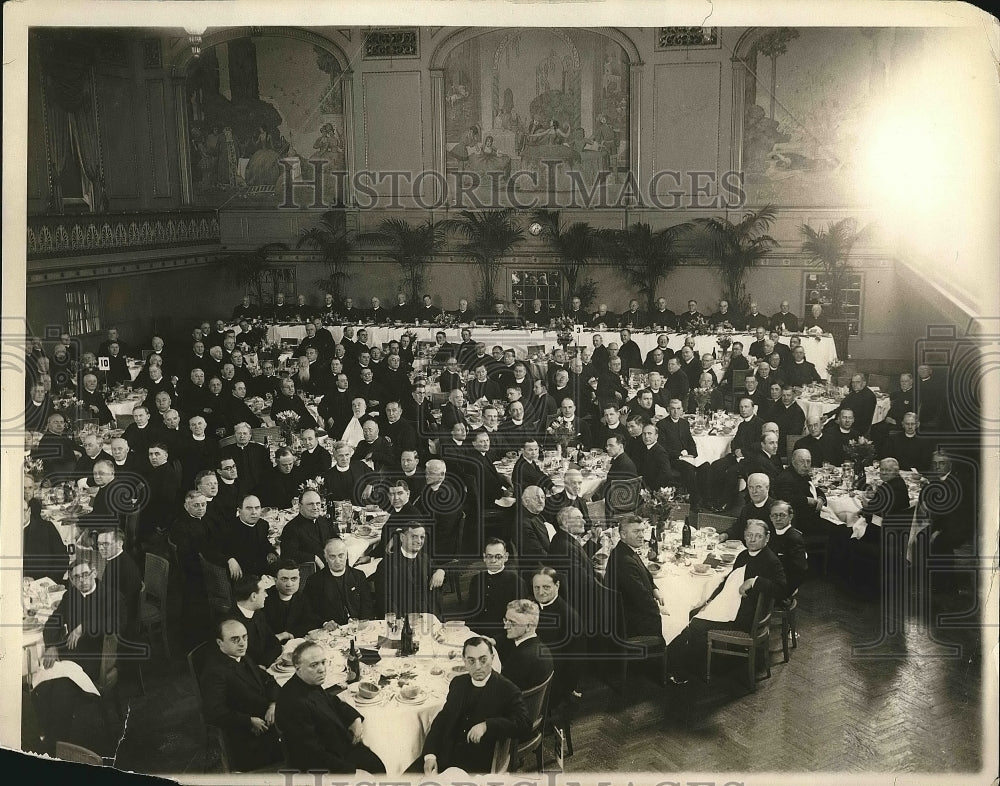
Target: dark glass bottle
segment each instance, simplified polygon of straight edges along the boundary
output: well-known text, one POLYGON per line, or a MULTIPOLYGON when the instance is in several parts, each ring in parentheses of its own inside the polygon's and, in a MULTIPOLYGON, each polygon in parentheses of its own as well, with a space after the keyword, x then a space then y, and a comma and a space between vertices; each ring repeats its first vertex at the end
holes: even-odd
POLYGON ((651 532, 649 540, 648 562, 657 562, 659 557, 659 545, 657 535, 657 528, 655 524, 651 528, 651 532))
POLYGON ((347 682, 350 683, 358 682, 360 679, 360 665, 361 661, 360 654, 356 646, 355 639, 352 638, 349 651, 347 657, 347 682))
POLYGON ((404 615, 403 620, 403 624, 400 639, 400 648, 399 652, 400 656, 408 656, 414 654, 414 639, 413 630, 409 621, 409 615, 404 615))
POLYGON ((686 517, 682 531, 682 547, 690 547, 692 542, 692 529, 690 525, 690 517, 686 517))

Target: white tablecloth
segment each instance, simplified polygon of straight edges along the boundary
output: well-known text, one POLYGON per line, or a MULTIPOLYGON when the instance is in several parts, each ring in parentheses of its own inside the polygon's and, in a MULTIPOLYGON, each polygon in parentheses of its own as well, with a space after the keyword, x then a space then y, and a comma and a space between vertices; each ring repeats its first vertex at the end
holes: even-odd
MULTIPOLYGON (((836 400, 825 398, 818 400, 813 400, 806 396, 800 396, 795 400, 803 410, 807 419, 812 416, 822 416, 836 409, 840 402, 836 400)), ((891 405, 890 397, 877 394, 876 406, 873 418, 873 424, 885 420, 891 405)))
POLYGON ((694 575, 690 567, 669 562, 661 566, 653 581, 664 598, 666 609, 670 615, 661 615, 663 638, 669 645, 688 625, 690 611, 706 602, 713 591, 723 581, 729 570, 723 573, 712 570, 703 575, 694 575))
MULTIPOLYGON (((485 343, 489 349, 496 345, 514 349, 520 358, 528 358, 528 346, 545 346, 549 352, 557 345, 557 331, 538 329, 495 329, 478 326, 472 329, 472 340, 485 343)), ((449 342, 461 342, 461 327, 443 328, 435 326, 365 326, 370 344, 381 346, 409 331, 415 333, 418 341, 435 341, 436 333, 443 330, 449 342)), ((818 338, 803 336, 802 341, 807 360, 815 365, 820 376, 825 379, 829 361, 837 359, 836 350, 832 337, 826 336, 818 338)), ((275 325, 268 328, 267 340, 273 343, 283 339, 299 341, 306 336, 303 325, 275 325)), ((605 346, 612 342, 620 343, 619 331, 594 331, 586 330, 576 336, 581 347, 592 347, 593 333, 601 333, 605 346)), ((657 345, 657 332, 632 332, 632 339, 639 347, 643 357, 657 345)), ((716 352, 721 355, 715 334, 694 336, 696 349, 699 354, 716 352)), ((676 351, 684 345, 686 333, 669 333, 668 347, 676 351)), ((751 333, 727 334, 734 340, 742 341, 745 352, 756 338, 751 333)), ((327 326, 328 330, 337 342, 342 341, 343 326, 327 326)), ((784 344, 789 344, 789 337, 779 338, 784 344)))

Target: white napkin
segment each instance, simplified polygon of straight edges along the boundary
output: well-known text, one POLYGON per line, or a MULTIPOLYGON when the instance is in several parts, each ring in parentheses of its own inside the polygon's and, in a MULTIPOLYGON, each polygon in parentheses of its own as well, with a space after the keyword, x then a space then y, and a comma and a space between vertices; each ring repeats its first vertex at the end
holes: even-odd
MULTIPOLYGON (((868 523, 865 518, 859 516, 857 520, 851 525, 853 531, 851 537, 853 539, 859 539, 863 538, 867 529, 868 523)), ((882 522, 882 516, 874 515, 872 521, 872 525, 881 526, 882 522)))
POLYGON ((33 689, 45 681, 62 678, 70 679, 82 690, 97 696, 101 695, 90 677, 85 673, 80 665, 72 661, 65 660, 58 660, 50 668, 37 670, 32 678, 32 685, 33 689))
POLYGON ((703 609, 695 617, 711 621, 730 622, 736 619, 742 598, 739 594, 739 587, 744 583, 745 565, 732 571, 726 578, 722 591, 703 609))
POLYGON ((824 505, 820 513, 821 518, 839 526, 846 524, 842 519, 838 517, 834 511, 827 505, 824 505))
POLYGON ((668 414, 666 409, 660 405, 654 403, 654 415, 659 419, 665 419, 668 414))

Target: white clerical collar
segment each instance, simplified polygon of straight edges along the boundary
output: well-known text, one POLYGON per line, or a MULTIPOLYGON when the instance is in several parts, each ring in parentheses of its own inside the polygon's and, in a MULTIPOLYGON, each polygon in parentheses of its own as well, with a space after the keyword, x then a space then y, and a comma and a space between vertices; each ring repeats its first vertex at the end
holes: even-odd
POLYGON ((256 523, 252 524, 245 522, 242 518, 238 517, 238 519, 245 527, 252 528, 256 526, 256 523))
POLYGON ((753 502, 755 503, 753 503, 756 508, 761 508, 765 505, 767 504, 767 498, 766 498, 760 503, 753 502))
POLYGON ((235 485, 235 481, 229 481, 224 479, 220 479, 222 484, 229 486, 231 485, 235 485))
POLYGON ((124 552, 120 551, 118 553, 113 555, 106 558, 106 563, 118 558, 118 557, 124 552))
POLYGON ((532 632, 515 639, 515 646, 520 646, 524 642, 536 637, 536 633, 532 632))
POLYGON ((754 557, 761 553, 762 549, 755 551, 748 551, 748 553, 750 557, 754 557))
POLYGON ((245 608, 239 603, 236 604, 238 610, 241 612, 246 619, 251 619, 254 615, 254 611, 249 611, 245 608))
POLYGON ((405 549, 401 547, 400 552, 404 558, 412 560, 418 556, 419 552, 410 552, 405 549))
POLYGON ((195 436, 197 435, 192 434, 192 439, 195 441, 203 441, 207 438, 204 434, 200 436, 195 436))
POLYGON ((331 569, 330 574, 335 577, 338 578, 342 577, 342 576, 346 575, 346 565, 345 568, 342 572, 338 573, 334 573, 331 569))
POLYGON ((553 600, 548 602, 549 603, 539 603, 541 609, 542 608, 546 608, 556 601, 554 597, 553 600))
POLYGON ((350 471, 350 466, 344 467, 339 466, 341 465, 335 465, 335 468, 340 472, 346 472, 350 471))
POLYGON ((790 529, 791 529, 791 524, 787 524, 784 528, 779 529, 775 528, 775 533, 778 535, 782 535, 790 529))
POLYGON ((503 572, 504 568, 505 567, 501 567, 498 569, 494 570, 490 568, 487 568, 487 573, 490 575, 497 575, 503 572))
POLYGON ((96 582, 95 580, 93 587, 90 591, 85 593, 81 592, 80 593, 81 597, 87 597, 94 593, 96 590, 96 582))
POLYGON ((491 671, 484 680, 478 682, 475 678, 471 678, 473 686, 480 688, 484 687, 487 683, 492 675, 492 669, 491 671))
POLYGON ((847 435, 851 433, 851 432, 852 431, 843 429, 843 427, 838 427, 841 433, 845 435, 847 435))

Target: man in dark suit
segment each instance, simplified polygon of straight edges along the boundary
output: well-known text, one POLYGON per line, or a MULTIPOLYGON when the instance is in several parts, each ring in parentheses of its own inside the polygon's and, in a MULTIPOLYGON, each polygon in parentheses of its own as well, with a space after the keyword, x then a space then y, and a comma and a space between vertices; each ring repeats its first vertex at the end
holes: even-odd
POLYGON ((379 564, 374 574, 376 614, 380 618, 388 612, 394 612, 400 617, 413 613, 431 613, 440 616, 440 587, 444 584, 445 572, 425 551, 426 530, 420 521, 407 523, 397 535, 397 542, 379 564))
POLYGON ((119 528, 99 532, 97 536, 97 551, 103 561, 103 569, 100 579, 106 591, 120 595, 124 601, 124 618, 121 633, 124 641, 133 642, 138 641, 139 631, 138 619, 140 596, 143 586, 142 573, 132 557, 123 550, 124 534, 119 528))
POLYGON ((268 590, 264 608, 264 615, 270 628, 279 642, 285 642, 293 638, 305 636, 306 632, 323 621, 317 619, 303 590, 299 565, 292 559, 284 558, 276 565, 275 585, 268 590))
POLYGON ((749 519, 756 519, 766 521, 773 535, 774 527, 770 519, 770 509, 775 500, 770 494, 771 480, 767 474, 761 473, 751 473, 747 478, 747 487, 742 496, 742 504, 736 520, 726 532, 730 537, 737 538, 741 536, 749 519))
POLYGON ((625 442, 620 436, 610 436, 605 444, 606 451, 612 458, 602 495, 607 498, 615 486, 640 476, 635 464, 625 451, 625 442))
POLYGON ((664 391, 668 398, 675 398, 681 401, 686 401, 691 385, 687 374, 681 365, 682 362, 680 357, 672 357, 667 360, 667 367, 668 375, 665 381, 664 391))
POLYGON ((609 437, 616 436, 624 443, 628 436, 626 428, 621 419, 621 415, 616 404, 612 402, 606 402, 602 407, 603 418, 600 422, 591 425, 592 438, 594 447, 599 448, 606 446, 609 437))
POLYGON ((773 406, 769 414, 769 419, 778 425, 779 430, 778 447, 778 456, 784 459, 787 455, 787 436, 793 436, 797 437, 803 435, 805 424, 805 413, 795 400, 795 392, 791 384, 787 384, 782 387, 780 402, 773 406))
POLYGON ((657 422, 658 442, 666 451, 672 466, 680 473, 683 483, 690 495, 690 501, 693 506, 699 506, 700 494, 697 468, 685 458, 697 459, 698 453, 697 446, 692 435, 689 422, 684 416, 683 401, 671 398, 667 404, 668 417, 657 422))
POLYGON ((354 450, 347 442, 338 441, 333 448, 334 465, 323 475, 327 497, 337 500, 349 500, 356 505, 361 504, 370 497, 372 481, 370 468, 361 462, 353 460, 354 450))
POLYGON ((772 430, 763 433, 760 443, 750 449, 745 461, 739 463, 740 477, 744 481, 752 474, 765 474, 772 480, 785 469, 778 455, 778 434, 772 430))
POLYGON ((507 603, 502 614, 506 638, 497 645, 502 653, 504 675, 524 692, 540 685, 552 675, 554 668, 551 654, 547 646, 537 635, 540 612, 538 604, 533 600, 521 598, 514 599, 507 603))
POLYGON ((543 515, 546 502, 544 492, 540 486, 528 486, 521 493, 520 499, 521 503, 516 510, 513 539, 518 555, 518 567, 524 577, 541 566, 547 564, 551 537, 543 515))
MULTIPOLYGON (((498 538, 490 538, 485 544, 482 555, 486 570, 477 572, 471 579, 466 607, 462 617, 472 630, 499 640, 499 634, 504 630, 503 619, 508 603, 525 596, 525 588, 521 579, 515 571, 507 568, 509 556, 505 542, 498 538)), ((503 658, 505 671, 507 666, 507 659, 503 658)))
POLYGON ((332 465, 333 460, 330 452, 319 444, 315 429, 311 428, 302 429, 301 436, 304 448, 299 455, 298 475, 302 478, 311 478, 322 477, 332 465))
POLYGON ((221 728, 226 737, 231 767, 239 772, 257 769, 282 758, 280 742, 275 724, 275 705, 279 688, 273 677, 259 667, 248 653, 248 633, 246 625, 238 619, 227 618, 217 623, 215 639, 217 648, 207 654, 201 673, 198 677, 205 721, 221 728))
POLYGON ((362 741, 364 717, 341 699, 324 691, 323 686, 326 677, 327 651, 313 642, 305 641, 291 653, 296 672, 279 691, 276 706, 275 720, 281 730, 287 755, 286 765, 298 771, 322 770, 333 773, 355 774, 359 771, 370 773, 385 773, 385 765, 362 741))
POLYGON ((930 469, 933 446, 931 442, 918 433, 918 423, 915 412, 907 412, 901 419, 902 431, 892 434, 886 442, 880 453, 880 457, 884 458, 891 457, 896 459, 902 468, 925 472, 930 469))
POLYGON ((668 308, 666 299, 661 297, 657 299, 655 307, 647 316, 647 322, 649 326, 662 330, 672 330, 676 328, 677 314, 668 308))
POLYGON ((793 350, 792 354, 793 358, 793 362, 784 369, 786 373, 787 382, 793 386, 802 387, 814 383, 821 383, 822 379, 816 369, 815 365, 805 360, 805 349, 800 345, 793 350))
POLYGON ((609 558, 605 577, 608 587, 620 596, 623 619, 616 621, 622 623, 622 631, 627 638, 642 636, 662 639, 661 615, 663 611, 664 600, 640 554, 647 546, 648 529, 641 519, 633 515, 626 515, 619 520, 620 541, 612 550, 609 558))
POLYGON ((714 462, 709 469, 709 491, 714 490, 718 497, 716 509, 724 509, 732 503, 732 494, 734 489, 738 489, 738 478, 740 474, 738 463, 745 459, 755 444, 759 444, 763 423, 762 419, 754 414, 754 403, 748 396, 739 400, 739 412, 741 421, 730 445, 731 453, 714 462))
POLYGON ((552 481, 545 473, 538 462, 539 448, 538 442, 533 438, 529 438, 523 443, 520 455, 514 465, 511 476, 513 489, 515 494, 521 494, 528 486, 538 486, 545 490, 552 490, 552 481))
POLYGON ((296 392, 294 381, 290 377, 286 377, 279 383, 279 391, 274 397, 271 409, 272 416, 285 411, 291 411, 298 415, 300 428, 310 425, 321 426, 307 409, 304 401, 296 392))
POLYGON ((578 614, 560 595, 561 574, 552 567, 540 567, 531 574, 531 589, 534 600, 539 604, 540 612, 537 635, 548 647, 552 656, 555 673, 551 691, 550 706, 557 707, 576 691, 586 657, 586 641, 583 636, 584 627, 578 614))
POLYGON ((353 460, 368 463, 372 470, 380 473, 389 466, 395 463, 393 450, 387 439, 381 435, 378 422, 373 419, 364 421, 362 426, 363 438, 356 447, 353 460))
POLYGON ((499 474, 491 459, 491 443, 489 434, 484 430, 473 431, 472 449, 467 455, 467 460, 464 465, 466 483, 475 509, 483 512, 497 509, 495 501, 512 494, 512 484, 499 474))
POLYGON ((331 620, 344 625, 349 619, 370 619, 374 617, 374 604, 370 586, 362 572, 348 564, 348 552, 346 544, 339 538, 332 538, 324 545, 323 552, 325 567, 308 578, 304 592, 314 614, 320 623, 331 620))
POLYGON ((299 497, 299 514, 287 523, 281 533, 282 556, 291 559, 297 564, 313 561, 320 570, 324 567, 323 554, 324 545, 331 539, 339 536, 339 526, 327 517, 321 515, 322 500, 318 492, 306 489, 299 497))
POLYGON ((861 435, 854 426, 855 422, 854 412, 850 409, 842 407, 835 418, 826 424, 823 435, 820 439, 824 460, 840 467, 845 459, 845 448, 848 443, 857 439, 861 435))
POLYGON ((780 305, 780 310, 771 317, 770 324, 771 330, 781 333, 793 333, 798 331, 800 326, 798 317, 789 311, 789 301, 782 301, 780 305))
POLYGON ((402 407, 398 401, 394 400, 387 403, 386 408, 386 422, 379 430, 390 446, 393 466, 398 464, 401 455, 404 450, 418 450, 420 443, 415 425, 402 417, 402 407))
POLYGON ((233 616, 243 621, 248 633, 248 652, 256 663, 270 666, 281 653, 281 646, 275 632, 271 628, 263 611, 267 597, 264 581, 255 574, 245 574, 233 583, 232 594, 234 605, 233 616))
POLYGON ((644 448, 636 452, 636 467, 647 489, 654 490, 664 487, 677 484, 681 479, 681 475, 672 468, 669 457, 666 451, 658 442, 658 434, 657 427, 651 423, 647 423, 642 428, 641 438, 644 448))
POLYGON ((432 723, 423 747, 422 768, 425 775, 433 775, 450 767, 457 767, 472 775, 490 772, 495 743, 506 738, 515 739, 527 737, 530 729, 530 719, 518 686, 493 670, 494 646, 486 639, 474 636, 465 641, 461 655, 469 673, 459 675, 452 680, 445 704, 432 723))
POLYGON ((55 524, 41 517, 41 501, 34 498, 35 480, 29 475, 23 475, 24 504, 23 511, 24 520, 23 537, 23 576, 35 579, 47 577, 58 583, 62 581, 69 564, 67 549, 55 524))
POLYGON ((427 550, 429 559, 436 564, 452 563, 457 558, 465 556, 465 544, 459 541, 459 527, 466 508, 467 492, 465 484, 457 472, 450 472, 444 461, 433 459, 425 464, 425 485, 414 505, 431 527, 428 537, 427 550))
POLYGON ((693 615, 687 628, 668 646, 668 657, 675 674, 682 670, 703 676, 706 660, 707 636, 708 630, 736 630, 749 632, 752 626, 757 600, 760 595, 772 598, 783 597, 786 593, 787 580, 780 560, 767 546, 770 539, 770 531, 764 521, 750 520, 743 534, 747 549, 738 555, 731 571, 705 604, 693 615), (712 604, 724 592, 738 591, 740 601, 735 614, 723 607, 723 602, 712 604), (705 616, 698 615, 705 611, 705 616))
POLYGON ((205 557, 210 561, 228 569, 231 579, 236 580, 245 574, 269 572, 277 559, 277 553, 268 538, 269 528, 267 522, 261 519, 261 504, 257 496, 247 495, 241 501, 239 511, 235 517, 226 517, 214 522, 205 546, 205 557))
POLYGON ((567 602, 576 610, 588 633, 603 632, 606 616, 604 606, 606 588, 597 576, 591 558, 577 540, 584 534, 585 526, 583 515, 575 507, 565 507, 556 516, 557 528, 549 547, 548 564, 560 571, 565 578, 563 585, 567 602))
POLYGON ((803 449, 809 452, 814 463, 818 466, 822 466, 827 460, 822 446, 823 426, 822 418, 818 415, 812 415, 807 418, 805 423, 806 435, 795 442, 793 450, 803 449))
POLYGON ((806 577, 808 570, 808 561, 803 534, 793 526, 794 513, 790 504, 780 500, 772 503, 769 510, 770 520, 774 531, 768 546, 774 552, 781 562, 786 576, 786 591, 784 597, 776 597, 775 601, 782 601, 791 597, 806 577))
POLYGON ((278 449, 275 455, 275 466, 266 472, 253 490, 264 506, 283 509, 291 506, 293 499, 298 496, 298 489, 301 481, 295 467, 296 457, 289 448, 283 447, 278 449))
POLYGON ((811 482, 811 457, 808 451, 803 449, 797 449, 792 453, 789 466, 775 478, 771 488, 771 497, 789 502, 792 506, 795 521, 799 530, 808 535, 828 535, 838 526, 820 518, 820 512, 827 501, 824 493, 811 482))
POLYGON ((876 395, 867 385, 867 380, 865 375, 859 373, 851 377, 851 392, 846 395, 838 408, 831 414, 835 415, 844 410, 851 410, 854 417, 853 425, 858 434, 867 436, 871 428, 877 403, 876 395))
POLYGON ((551 436, 556 428, 564 429, 569 433, 568 444, 572 446, 581 445, 584 450, 589 450, 592 445, 591 431, 589 425, 577 415, 575 401, 568 396, 557 400, 560 407, 560 416, 548 424, 548 437, 547 441, 554 442, 555 438, 551 436))

